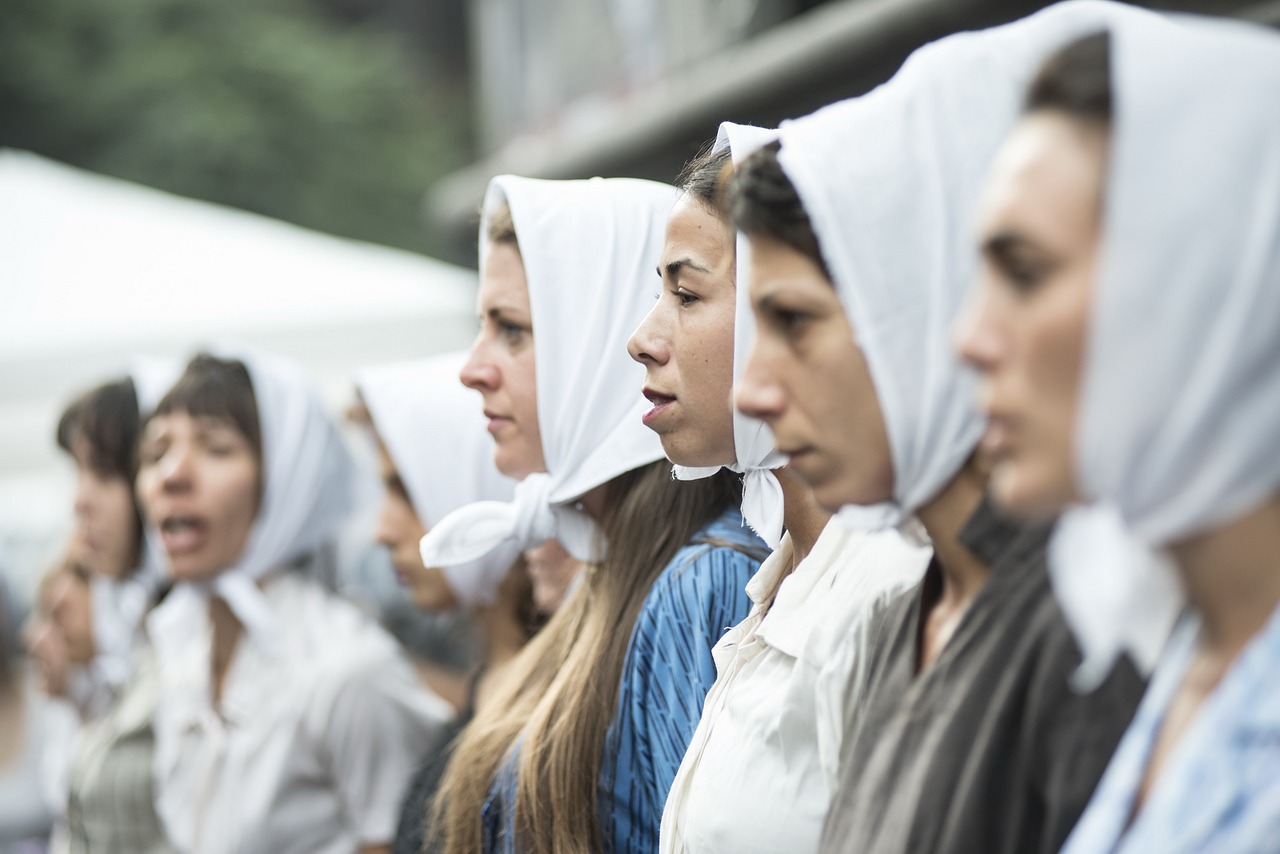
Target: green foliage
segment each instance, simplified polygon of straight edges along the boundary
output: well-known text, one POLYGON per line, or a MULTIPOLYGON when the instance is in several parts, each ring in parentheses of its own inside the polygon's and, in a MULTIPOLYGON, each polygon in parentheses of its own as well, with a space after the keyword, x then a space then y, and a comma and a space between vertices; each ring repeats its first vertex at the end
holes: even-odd
POLYGON ((326 231, 421 250, 435 248, 422 223, 419 204, 425 186, 466 158, 467 103, 460 82, 434 79, 417 65, 396 33, 338 24, 297 0, 0 0, 0 146, 29 149, 73 164, 183 194, 240 207, 326 231))

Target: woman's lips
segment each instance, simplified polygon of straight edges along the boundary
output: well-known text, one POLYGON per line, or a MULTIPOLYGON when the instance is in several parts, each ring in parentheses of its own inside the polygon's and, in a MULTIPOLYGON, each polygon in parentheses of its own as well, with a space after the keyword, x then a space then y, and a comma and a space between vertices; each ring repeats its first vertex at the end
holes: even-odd
POLYGON ((490 433, 494 433, 507 424, 513 423, 510 417, 502 415, 486 410, 484 413, 488 420, 487 428, 490 433))
POLYGON ((165 550, 170 556, 178 556, 199 550, 206 542, 208 535, 208 524, 202 519, 192 517, 174 516, 163 521, 160 528, 161 539, 165 550))
POLYGON ((645 413, 642 419, 643 423, 647 426, 652 426, 651 422, 660 416, 677 399, 673 396, 669 396, 646 388, 643 392, 644 397, 650 401, 653 405, 651 409, 645 413))
POLYGON ((980 442, 980 450, 982 454, 993 460, 1008 454, 1011 449, 1013 440, 1013 425, 1008 417, 998 416, 990 416, 980 442))

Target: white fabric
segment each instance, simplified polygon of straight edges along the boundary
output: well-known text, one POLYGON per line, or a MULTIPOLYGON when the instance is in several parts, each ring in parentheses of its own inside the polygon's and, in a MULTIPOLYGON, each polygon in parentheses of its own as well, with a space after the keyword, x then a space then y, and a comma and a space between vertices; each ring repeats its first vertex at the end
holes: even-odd
MULTIPOLYGON (((362 372, 355 380, 377 432, 394 463, 420 521, 428 531, 455 509, 482 500, 511 501, 516 482, 500 474, 493 463, 493 443, 486 431, 481 396, 462 385, 458 377, 466 359, 466 353, 452 353, 430 358, 375 367, 362 372)), ((463 606, 490 605, 520 552, 513 546, 496 549, 477 561, 440 567, 449 587, 463 606)))
POLYGON ((1059 4, 1016 23, 986 31, 954 35, 916 50, 892 80, 865 96, 837 103, 802 119, 782 123, 779 160, 803 202, 869 369, 884 415, 895 474, 893 500, 877 506, 844 508, 838 517, 845 526, 872 530, 900 524, 948 483, 975 449, 984 423, 975 408, 976 375, 951 352, 949 330, 976 272, 973 213, 991 158, 1018 116, 1027 84, 1045 56, 1074 37, 1097 30, 1105 19, 1132 10, 1093 0, 1059 4))
POLYGON ((279 635, 277 620, 270 614, 257 584, 266 574, 312 554, 333 539, 351 504, 352 462, 336 428, 302 370, 288 360, 266 353, 224 348, 212 352, 220 358, 241 360, 248 369, 258 410, 262 442, 262 498, 245 549, 237 563, 207 582, 179 582, 148 620, 148 629, 166 671, 169 649, 176 649, 206 616, 210 596, 222 597, 245 628, 246 640, 270 650, 276 646, 279 635))
POLYGON ((473 559, 504 542, 524 549, 557 538, 576 559, 598 560, 605 545, 590 518, 571 505, 587 492, 628 471, 664 458, 659 438, 644 425, 643 368, 629 358, 625 342, 651 306, 653 268, 660 256, 666 221, 677 195, 668 185, 633 179, 552 181, 500 175, 489 184, 480 232, 482 264, 488 250, 487 219, 505 203, 510 209, 529 286, 537 376, 538 415, 547 472, 524 478, 511 505, 489 502, 464 508, 438 524, 423 540, 423 560, 432 566, 473 559))
MULTIPOLYGON (((1280 270, 1280 37, 1259 27, 1207 19, 1174 17, 1143 25, 1112 26, 1113 121, 1100 262, 1086 351, 1075 453, 1077 480, 1086 499, 1106 502, 1141 543, 1155 549, 1226 523, 1257 506, 1280 488, 1280 270)), ((1146 667, 1163 644, 1183 596, 1169 572, 1126 561, 1124 550, 1109 548, 1116 527, 1079 518, 1067 537, 1064 529, 1053 570, 1059 590, 1072 587, 1100 610, 1116 614, 1123 632, 1098 624, 1084 607, 1066 609, 1093 673, 1104 673, 1119 652, 1128 651, 1146 667)))
POLYGON ((404 788, 452 711, 448 704, 423 690, 411 665, 392 639, 374 621, 303 573, 282 573, 269 578, 262 593, 265 607, 279 627, 277 653, 242 642, 227 672, 218 710, 209 704, 211 627, 205 614, 170 653, 177 666, 162 674, 163 696, 155 722, 157 757, 157 810, 175 847, 187 854, 350 854, 363 844, 387 843, 393 838, 404 788))
POLYGON ((850 532, 829 523, 808 555, 782 583, 766 615, 761 610, 794 556, 789 534, 746 587, 754 606, 748 618, 728 632, 713 650, 719 676, 706 699, 703 714, 669 794, 662 820, 660 848, 663 852, 742 852, 815 851, 837 782, 845 734, 854 730, 862 704, 873 616, 886 603, 920 580, 933 552, 930 548, 911 545, 893 531, 874 533, 850 532))
MULTIPOLYGON (((735 408, 733 412, 735 463, 726 468, 743 475, 742 513, 747 523, 773 551, 778 548, 783 533, 783 493, 773 470, 786 464, 786 457, 777 451, 772 432, 763 421, 743 414, 735 408)), ((749 264, 748 243, 740 233, 736 238, 736 287, 733 378, 736 386, 745 367, 746 358, 755 336, 755 325, 747 287, 749 264)), ((733 164, 739 163, 753 152, 776 138, 777 130, 724 122, 720 127, 715 147, 721 149, 728 146, 733 164)), ((692 480, 713 476, 721 466, 690 467, 673 464, 673 474, 680 480, 692 480)))

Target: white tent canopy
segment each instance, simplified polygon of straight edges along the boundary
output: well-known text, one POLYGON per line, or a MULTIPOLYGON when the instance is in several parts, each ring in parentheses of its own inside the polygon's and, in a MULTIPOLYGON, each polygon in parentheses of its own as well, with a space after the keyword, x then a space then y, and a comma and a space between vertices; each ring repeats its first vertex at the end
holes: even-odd
POLYGON ((53 434, 60 409, 80 390, 123 375, 135 354, 185 356, 207 342, 234 339, 293 356, 309 368, 333 407, 352 399, 351 375, 362 366, 465 347, 474 333, 474 272, 411 253, 332 237, 248 213, 188 199, 76 169, 26 153, 0 150, 0 554, 26 575, 70 523, 70 470, 56 448, 53 434))

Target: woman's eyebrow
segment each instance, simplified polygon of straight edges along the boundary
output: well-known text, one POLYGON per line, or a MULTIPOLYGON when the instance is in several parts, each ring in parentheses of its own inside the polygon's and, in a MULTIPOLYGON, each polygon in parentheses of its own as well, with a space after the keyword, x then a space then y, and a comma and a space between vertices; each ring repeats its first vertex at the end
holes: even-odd
POLYGON ((663 276, 664 269, 666 277, 677 278, 681 270, 686 268, 705 273, 710 273, 711 271, 705 267, 695 262, 691 258, 685 257, 667 263, 664 267, 659 268, 659 277, 663 276))

